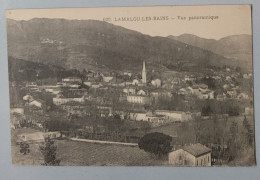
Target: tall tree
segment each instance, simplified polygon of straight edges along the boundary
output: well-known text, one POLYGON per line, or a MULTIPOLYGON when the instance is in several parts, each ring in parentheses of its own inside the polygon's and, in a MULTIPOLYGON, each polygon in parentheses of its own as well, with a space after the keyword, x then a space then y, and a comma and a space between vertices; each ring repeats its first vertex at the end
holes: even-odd
POLYGON ((54 141, 49 138, 51 137, 47 137, 46 139, 45 137, 45 140, 44 144, 39 147, 41 153, 43 154, 44 158, 44 163, 41 165, 50 166, 59 166, 60 164, 60 160, 56 158, 56 153, 57 147, 54 143, 54 141))
POLYGON ((171 137, 167 135, 162 133, 154 132, 155 133, 151 133, 147 134, 141 138, 138 144, 140 149, 142 149, 147 152, 152 153, 160 157, 163 155, 165 155, 170 152, 171 148, 172 149, 171 145, 172 137, 171 137))

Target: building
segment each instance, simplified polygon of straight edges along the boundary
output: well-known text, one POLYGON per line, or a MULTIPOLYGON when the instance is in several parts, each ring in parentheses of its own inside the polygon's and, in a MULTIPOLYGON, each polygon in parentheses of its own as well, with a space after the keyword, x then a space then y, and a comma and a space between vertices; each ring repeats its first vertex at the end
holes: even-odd
POLYGON ((139 85, 140 83, 141 82, 137 79, 134 79, 132 83, 132 85, 139 85))
POLYGON ((197 78, 193 75, 185 75, 185 79, 184 77, 185 81, 195 81, 196 79, 197 78))
POLYGON ((127 94, 136 94, 136 88, 134 87, 128 86, 130 87, 127 87, 123 88, 123 92, 127 94))
POLYGON ((218 94, 216 98, 218 101, 224 101, 226 99, 226 95, 224 94, 218 94))
POLYGON ((42 108, 43 107, 44 101, 39 99, 35 100, 31 100, 33 101, 29 102, 29 106, 35 106, 39 108, 42 108))
POLYGON ((253 107, 245 107, 245 115, 253 115, 254 114, 254 110, 253 107))
POLYGON ((112 76, 107 76, 103 75, 102 78, 103 78, 103 82, 108 82, 112 81, 114 77, 112 76))
POLYGON ((24 114, 24 108, 10 108, 10 113, 13 114, 13 113, 24 114))
POLYGON ((156 100, 158 100, 160 98, 167 98, 168 99, 172 97, 172 93, 170 91, 163 89, 157 89, 153 91, 149 94, 156 100))
POLYGON ((147 76, 146 72, 145 61, 143 61, 143 65, 142 74, 142 83, 145 84, 147 83, 147 79, 146 74, 147 76))
POLYGON ((164 115, 166 120, 171 121, 187 121, 192 119, 192 117, 191 113, 186 113, 182 111, 176 111, 160 110, 155 110, 154 113, 158 115, 164 115))
POLYGON ((248 99, 250 97, 245 93, 241 93, 236 97, 239 99, 248 99))
POLYGON ((156 87, 158 88, 159 86, 160 88, 162 84, 160 79, 155 79, 151 81, 151 84, 156 87))
POLYGON ((38 143, 36 142, 40 143, 44 142, 44 133, 42 132, 36 132, 32 133, 23 133, 17 136, 17 140, 16 143, 19 144, 24 142, 29 143, 38 143))
POLYGON ((33 97, 30 95, 28 94, 24 96, 23 99, 25 101, 29 101, 29 102, 33 100, 33 97))
POLYGON ((127 95, 127 102, 131 103, 144 104, 148 104, 150 102, 150 98, 148 96, 144 95, 127 95))
POLYGON ((53 102, 55 105, 59 105, 71 102, 76 102, 83 103, 84 101, 84 96, 81 97, 73 98, 57 97, 53 98, 53 102))
POLYGON ((196 143, 198 144, 194 144, 185 146, 184 147, 177 150, 175 150, 169 153, 169 163, 170 165, 179 166, 211 166, 211 149, 210 149, 203 145, 199 143, 196 143))
POLYGON ((76 82, 81 83, 82 81, 80 78, 76 77, 66 77, 68 78, 64 78, 63 77, 62 82, 69 83, 76 82))

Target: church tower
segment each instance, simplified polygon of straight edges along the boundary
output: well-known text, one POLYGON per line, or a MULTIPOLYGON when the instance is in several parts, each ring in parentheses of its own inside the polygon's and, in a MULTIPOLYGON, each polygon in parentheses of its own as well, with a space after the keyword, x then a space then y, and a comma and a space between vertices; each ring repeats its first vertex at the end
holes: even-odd
POLYGON ((143 65, 142 74, 142 83, 145 84, 147 83, 146 76, 146 72, 145 61, 143 61, 143 65))

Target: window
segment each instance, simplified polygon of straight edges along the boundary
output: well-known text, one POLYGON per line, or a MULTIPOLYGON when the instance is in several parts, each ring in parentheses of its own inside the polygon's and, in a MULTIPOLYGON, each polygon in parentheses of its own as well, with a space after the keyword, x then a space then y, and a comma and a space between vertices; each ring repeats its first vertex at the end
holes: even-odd
POLYGON ((198 165, 198 159, 197 161, 197 167, 198 165))
POLYGON ((179 160, 182 160, 182 156, 179 156, 179 160))

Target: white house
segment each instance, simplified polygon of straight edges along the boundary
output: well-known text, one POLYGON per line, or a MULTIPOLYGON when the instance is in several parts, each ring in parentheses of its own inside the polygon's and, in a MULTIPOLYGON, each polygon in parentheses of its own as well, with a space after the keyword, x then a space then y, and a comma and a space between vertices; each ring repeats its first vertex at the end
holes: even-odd
POLYGON ((134 79, 132 83, 134 85, 139 85, 141 83, 138 79, 134 79))
POLYGON ((241 93, 236 97, 239 99, 248 99, 250 97, 245 93, 241 93))
POLYGON ((84 101, 84 96, 77 98, 71 98, 57 97, 53 98, 53 102, 55 105, 59 105, 64 104, 70 102, 76 102, 83 103, 84 101))
POLYGON ((24 108, 10 108, 10 113, 13 114, 13 113, 24 114, 24 108))
POLYGON ((151 84, 156 87, 161 87, 162 84, 160 79, 155 79, 151 81, 151 84))
POLYGON ((28 94, 24 96, 23 99, 23 100, 28 101, 32 101, 33 99, 34 98, 30 95, 28 94))
POLYGON ((185 81, 195 81, 196 79, 197 78, 193 75, 185 75, 185 79, 184 77, 185 81))
POLYGON ((135 94, 136 92, 136 88, 132 87, 125 87, 127 88, 123 88, 123 92, 127 94, 135 94))
POLYGON ((133 120, 140 121, 148 121, 148 119, 146 115, 146 113, 142 113, 133 112, 129 113, 129 118, 133 120))
POLYGON ((104 76, 103 74, 102 79, 103 77, 103 82, 109 82, 115 77, 111 76, 104 76))
POLYGON ((137 95, 144 95, 144 96, 148 94, 143 90, 141 88, 138 92, 137 90, 137 95))
POLYGON ((146 104, 150 102, 149 100, 151 99, 147 96, 143 95, 127 95, 127 102, 132 103, 142 104, 146 104))
POLYGON ((32 100, 29 104, 29 106, 35 106, 41 108, 42 108, 43 104, 43 101, 41 100, 32 100))
POLYGON ((188 114, 182 111, 176 111, 160 110, 155 110, 154 113, 158 115, 164 115, 166 120, 173 121, 184 121, 191 120, 191 114, 188 114))
POLYGON ((168 156, 169 158, 169 164, 175 166, 211 166, 211 149, 210 149, 203 145, 199 143, 195 144, 189 145, 183 147, 183 148, 170 152, 168 156))
POLYGON ((65 77, 67 78, 63 78, 62 81, 68 83, 74 82, 78 82, 81 83, 81 79, 77 77, 65 77))

